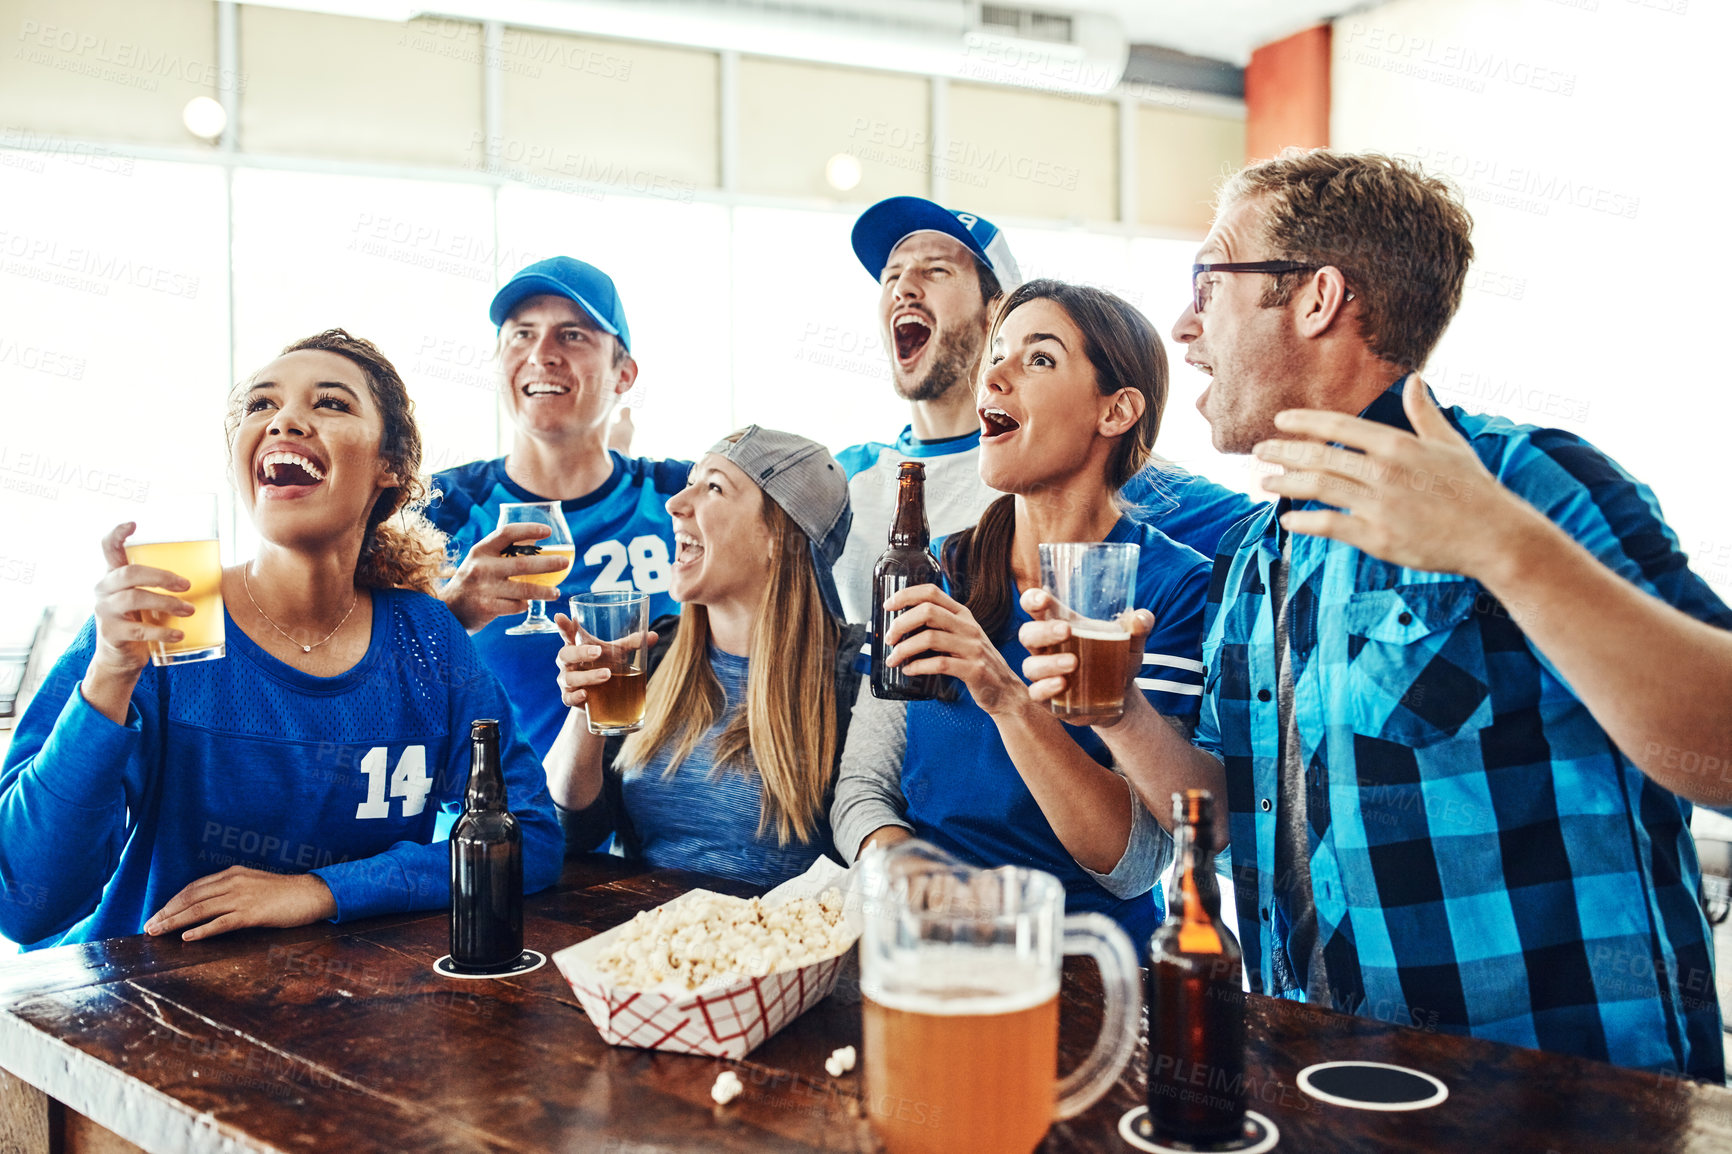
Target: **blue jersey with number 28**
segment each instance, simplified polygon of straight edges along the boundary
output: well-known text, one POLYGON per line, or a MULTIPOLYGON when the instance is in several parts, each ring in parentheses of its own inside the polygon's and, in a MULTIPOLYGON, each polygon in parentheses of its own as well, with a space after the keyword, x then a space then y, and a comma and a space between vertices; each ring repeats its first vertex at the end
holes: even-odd
MULTIPOLYGON (((679 609, 668 593, 674 552, 672 522, 664 503, 684 486, 691 467, 690 462, 627 458, 614 451, 610 478, 590 494, 561 503, 575 549, 575 566, 559 587, 561 599, 548 605, 548 615, 569 610, 567 598, 585 591, 634 590, 650 594, 650 619, 679 609)), ((557 691, 555 657, 564 640, 556 633, 508 636, 505 631, 522 620, 521 614, 497 618, 472 637, 477 649, 506 689, 526 738, 539 757, 548 753, 567 714, 557 691)), ((507 475, 502 459, 475 462, 434 475, 435 496, 426 514, 449 538, 448 555, 459 565, 475 543, 497 528, 501 503, 546 500, 514 483, 507 475)))

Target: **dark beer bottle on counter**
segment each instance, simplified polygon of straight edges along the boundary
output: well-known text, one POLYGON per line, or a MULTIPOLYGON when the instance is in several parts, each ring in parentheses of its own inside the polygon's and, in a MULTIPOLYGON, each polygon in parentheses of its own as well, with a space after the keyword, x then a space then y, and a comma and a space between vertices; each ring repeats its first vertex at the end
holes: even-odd
POLYGON ((516 818, 508 811, 505 784, 500 763, 498 721, 475 720, 471 730, 471 767, 463 813, 454 825, 449 838, 451 903, 450 954, 455 968, 476 971, 498 970, 514 963, 523 951, 523 879, 520 829, 516 818))
POLYGON ((929 531, 924 508, 924 465, 917 461, 903 461, 899 468, 897 506, 890 530, 888 547, 874 566, 872 589, 871 652, 870 688, 874 696, 882 699, 927 700, 940 697, 941 675, 910 676, 902 671, 905 666, 888 666, 885 660, 892 646, 885 644, 885 634, 900 613, 885 612, 883 602, 894 593, 912 586, 940 583, 939 568, 929 552, 929 531))
POLYGON ((1181 1142, 1202 1150, 1242 1139, 1246 1101, 1244 1073, 1245 1030, 1241 948, 1221 919, 1219 892, 1212 853, 1213 797, 1207 790, 1190 790, 1172 795, 1177 872, 1171 887, 1167 920, 1151 939, 1147 997, 1150 1013, 1148 1111, 1156 1142, 1181 1142))

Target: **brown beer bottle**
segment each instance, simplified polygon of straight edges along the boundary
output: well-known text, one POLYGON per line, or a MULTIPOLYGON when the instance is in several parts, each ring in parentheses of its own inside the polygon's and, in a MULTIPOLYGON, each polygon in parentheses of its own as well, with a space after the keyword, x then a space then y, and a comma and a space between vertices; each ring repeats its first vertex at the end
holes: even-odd
POLYGON ((454 968, 475 971, 499 970, 515 962, 523 950, 523 881, 520 826, 507 808, 506 789, 500 763, 498 721, 475 720, 471 732, 471 767, 463 813, 452 828, 449 840, 451 875, 450 953, 454 968))
POLYGON ((1148 1111, 1156 1142, 1182 1142, 1202 1149, 1241 1139, 1247 1098, 1244 1074, 1245 1029, 1241 950, 1230 930, 1221 922, 1219 893, 1212 852, 1213 798, 1207 790, 1189 790, 1172 795, 1177 873, 1171 888, 1167 921, 1151 938, 1147 996, 1150 1013, 1148 1111))
POLYGON ((888 547, 874 566, 872 592, 870 687, 873 695, 881 699, 926 700, 939 697, 942 678, 938 675, 909 676, 899 667, 888 666, 884 661, 890 649, 883 638, 899 613, 888 613, 882 608, 886 598, 907 587, 940 583, 939 568, 929 552, 930 537, 924 507, 924 465, 917 461, 903 461, 899 467, 897 507, 890 531, 888 547))

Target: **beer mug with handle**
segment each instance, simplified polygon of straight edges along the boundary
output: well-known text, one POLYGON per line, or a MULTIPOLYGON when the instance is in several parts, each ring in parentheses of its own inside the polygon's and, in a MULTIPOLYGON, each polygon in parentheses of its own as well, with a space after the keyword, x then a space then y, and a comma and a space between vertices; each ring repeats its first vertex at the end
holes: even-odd
POLYGON ((1064 887, 1050 874, 1024 868, 976 869, 921 841, 910 839, 889 850, 871 849, 861 858, 861 885, 864 920, 861 954, 867 1115, 890 1154, 963 1151, 1033 1151, 1055 1119, 1068 1119, 1087 1109, 1112 1086, 1136 1047, 1141 995, 1137 957, 1129 939, 1112 919, 1097 913, 1064 916, 1064 887), (1058 1005, 1061 960, 1065 954, 1089 954, 1098 962, 1105 994, 1104 1027, 1090 1054, 1063 1080, 1057 1077, 1058 1005))

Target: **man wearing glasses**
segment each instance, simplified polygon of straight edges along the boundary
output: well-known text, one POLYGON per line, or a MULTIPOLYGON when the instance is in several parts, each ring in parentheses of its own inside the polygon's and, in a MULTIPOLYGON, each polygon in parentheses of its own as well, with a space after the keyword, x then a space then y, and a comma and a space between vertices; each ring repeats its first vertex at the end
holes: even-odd
POLYGON ((1622 747, 1523 626, 1528 606, 1500 601, 1480 580, 1376 559, 1393 529, 1380 504, 1391 492, 1422 494, 1432 510, 1477 501, 1493 476, 1612 572, 1702 623, 1732 628, 1732 613, 1690 569, 1651 492, 1579 437, 1452 409, 1440 411, 1416 373, 1454 315, 1472 254, 1469 217, 1450 188, 1403 161, 1317 150, 1258 163, 1230 178, 1193 277, 1193 298, 1172 333, 1212 381, 1198 401, 1220 451, 1257 454, 1286 468, 1265 484, 1280 500, 1222 538, 1204 647, 1207 686, 1195 743, 1225 767, 1237 907, 1251 988, 1381 1019, 1721 1082, 1724 1064, 1708 927, 1697 901, 1698 869, 1684 802, 1656 759, 1622 747), (1481 473, 1410 468, 1383 451, 1418 424, 1434 437, 1445 424, 1485 467, 1481 473))

